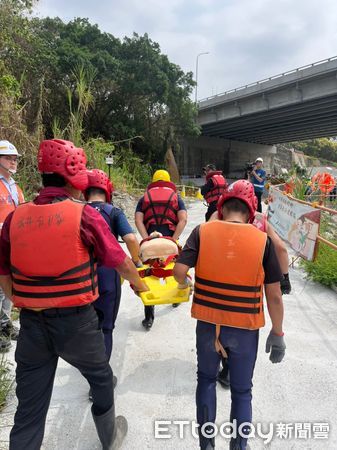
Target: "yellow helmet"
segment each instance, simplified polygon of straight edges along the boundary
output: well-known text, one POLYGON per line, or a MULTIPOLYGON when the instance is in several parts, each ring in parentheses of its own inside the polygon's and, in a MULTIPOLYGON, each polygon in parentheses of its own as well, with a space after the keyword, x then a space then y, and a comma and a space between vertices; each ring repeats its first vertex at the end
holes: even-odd
POLYGON ((165 170, 161 170, 163 169, 155 171, 152 178, 152 182, 163 181, 169 182, 170 180, 170 174, 165 170))

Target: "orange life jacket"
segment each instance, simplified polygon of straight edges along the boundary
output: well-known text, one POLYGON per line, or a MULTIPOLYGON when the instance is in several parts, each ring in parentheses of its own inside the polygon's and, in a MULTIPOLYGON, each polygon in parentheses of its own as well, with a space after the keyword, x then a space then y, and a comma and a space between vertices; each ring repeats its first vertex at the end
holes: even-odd
POLYGON ((217 201, 224 191, 227 185, 227 183, 224 177, 223 176, 221 171, 213 171, 208 173, 206 177, 207 182, 210 178, 212 180, 213 184, 213 188, 203 196, 208 204, 215 202, 216 201, 217 201))
POLYGON ((193 318, 214 324, 254 330, 264 326, 263 297, 263 288, 264 278, 263 259, 267 235, 249 224, 237 224, 217 220, 200 225, 200 245, 198 258, 195 270, 195 289, 191 313, 193 318))
POLYGON ((32 203, 26 203, 18 207, 14 212, 10 226, 10 233, 11 253, 10 257, 13 286, 13 302, 15 306, 25 308, 53 308, 79 306, 93 302, 98 296, 96 265, 93 255, 83 243, 80 234, 81 218, 84 204, 67 199, 61 202, 43 205, 36 205, 32 203))
MULTIPOLYGON (((15 210, 16 206, 14 202, 13 198, 11 194, 2 180, 1 178, 0 180, 0 224, 2 225, 9 213, 10 213, 15 210)), ((18 196, 19 203, 23 203, 24 202, 24 198, 23 193, 19 186, 17 185, 16 185, 18 196)))
POLYGON ((178 218, 177 216, 179 208, 178 203, 178 197, 175 184, 171 182, 160 181, 149 184, 143 198, 142 211, 144 215, 144 226, 148 229, 150 225, 168 225, 169 229, 175 231, 178 222, 178 218))

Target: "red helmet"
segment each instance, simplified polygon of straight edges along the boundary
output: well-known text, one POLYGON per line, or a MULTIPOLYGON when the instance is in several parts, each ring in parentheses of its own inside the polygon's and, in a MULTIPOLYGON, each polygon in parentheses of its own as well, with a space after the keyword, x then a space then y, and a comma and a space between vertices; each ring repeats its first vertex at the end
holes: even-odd
POLYGON ((43 140, 39 146, 38 159, 38 170, 42 173, 55 173, 60 175, 76 189, 83 191, 87 186, 88 182, 88 178, 86 166, 86 156, 84 150, 81 148, 76 148, 72 142, 59 139, 43 140))
POLYGON ((230 184, 219 199, 217 205, 218 215, 221 220, 223 218, 222 209, 224 203, 228 200, 232 198, 237 198, 245 202, 249 209, 250 214, 249 217, 249 223, 252 223, 254 220, 255 214, 257 207, 257 199, 255 195, 253 184, 246 180, 239 180, 231 184, 230 184))
POLYGON ((110 180, 105 172, 101 170, 97 169, 94 169, 87 172, 88 174, 88 184, 87 189, 91 187, 93 187, 101 189, 105 192, 106 196, 106 200, 109 204, 111 201, 112 193, 114 189, 112 182, 110 180))

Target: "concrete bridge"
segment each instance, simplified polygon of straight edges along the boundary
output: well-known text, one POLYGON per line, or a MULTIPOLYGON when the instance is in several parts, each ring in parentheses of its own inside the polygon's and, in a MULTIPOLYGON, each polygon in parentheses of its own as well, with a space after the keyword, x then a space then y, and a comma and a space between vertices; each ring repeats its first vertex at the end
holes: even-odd
POLYGON ((179 163, 182 173, 191 176, 199 174, 202 166, 208 162, 213 162, 228 174, 240 173, 246 162, 261 156, 265 159, 267 170, 271 170, 276 153, 274 144, 321 137, 337 136, 337 56, 244 86, 201 100, 198 104, 198 122, 203 133, 199 139, 186 142, 179 163))
POLYGON ((337 56, 326 60, 322 61, 262 80, 200 101, 198 105, 199 110, 198 121, 202 128, 202 135, 207 136, 238 140, 263 144, 273 144, 320 137, 333 136, 337 134, 337 56))

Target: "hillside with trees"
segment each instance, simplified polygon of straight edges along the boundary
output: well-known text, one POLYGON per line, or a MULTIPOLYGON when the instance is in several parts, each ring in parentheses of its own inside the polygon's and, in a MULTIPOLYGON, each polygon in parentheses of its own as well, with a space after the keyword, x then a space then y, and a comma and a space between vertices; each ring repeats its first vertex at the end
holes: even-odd
POLYGON ((283 147, 289 148, 293 148, 298 151, 302 151, 305 155, 311 156, 315 158, 322 159, 330 161, 337 162, 337 141, 333 139, 325 138, 318 138, 320 139, 315 139, 303 141, 295 142, 287 144, 282 144, 283 147))

